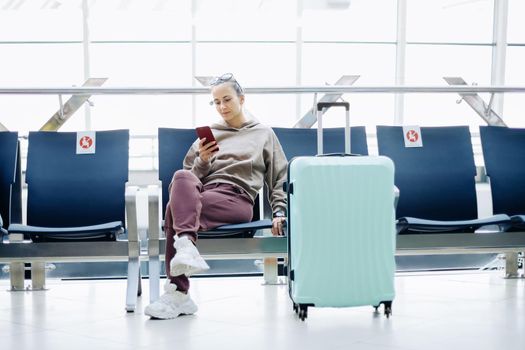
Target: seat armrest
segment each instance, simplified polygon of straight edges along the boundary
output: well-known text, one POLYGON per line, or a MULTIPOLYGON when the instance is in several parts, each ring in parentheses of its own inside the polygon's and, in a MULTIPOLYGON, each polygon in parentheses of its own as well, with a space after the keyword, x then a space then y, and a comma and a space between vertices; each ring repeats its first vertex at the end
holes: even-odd
POLYGON ((139 240, 138 234, 137 211, 137 194, 139 190, 138 186, 133 186, 126 183, 125 196, 126 220, 127 221, 126 226, 128 234, 128 242, 138 242, 139 240))
POLYGON ((161 249, 160 244, 161 225, 162 215, 161 211, 162 203, 162 190, 161 183, 159 180, 156 184, 152 184, 147 187, 148 203, 148 227, 147 232, 148 242, 149 272, 150 294, 150 302, 154 302, 159 298, 160 294, 159 286, 160 280, 161 263, 160 256, 161 249))
POLYGON ((149 185, 147 189, 148 197, 148 240, 156 240, 160 239, 161 225, 162 216, 161 213, 162 193, 162 189, 160 183, 155 185, 149 185))
POLYGON ((398 187, 394 185, 394 211, 395 209, 396 211, 399 200, 400 195, 400 191, 398 187))

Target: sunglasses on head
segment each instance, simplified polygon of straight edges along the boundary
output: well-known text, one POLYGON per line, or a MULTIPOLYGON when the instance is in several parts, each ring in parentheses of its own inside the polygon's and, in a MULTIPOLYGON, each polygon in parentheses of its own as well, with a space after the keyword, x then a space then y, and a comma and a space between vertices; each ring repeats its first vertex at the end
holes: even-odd
POLYGON ((232 73, 226 73, 222 75, 214 78, 209 84, 211 86, 219 85, 219 84, 230 81, 237 83, 232 73))

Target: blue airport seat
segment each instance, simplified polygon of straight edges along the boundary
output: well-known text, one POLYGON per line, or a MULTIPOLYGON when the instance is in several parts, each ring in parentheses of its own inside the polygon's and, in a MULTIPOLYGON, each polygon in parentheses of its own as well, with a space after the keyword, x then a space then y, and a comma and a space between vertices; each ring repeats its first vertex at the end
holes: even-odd
POLYGON ((480 126, 480 134, 482 147, 485 164, 486 172, 490 179, 492 197, 493 213, 497 213, 506 214, 512 217, 513 229, 524 230, 525 228, 525 129, 485 126, 480 126))
MULTIPOLYGON (((95 154, 77 154, 77 132, 30 132, 26 174, 27 190, 27 225, 10 223, 7 234, 21 233, 31 238, 32 243, 20 242, 3 245, 3 258, 8 260, 32 262, 52 261, 61 262, 92 261, 127 261, 128 265, 127 273, 126 310, 131 313, 136 307, 137 296, 141 294, 139 250, 135 197, 137 189, 134 185, 125 187, 128 180, 129 138, 129 130, 96 131, 95 154)), ((11 273, 14 284, 23 286, 23 275, 18 274, 14 277, 11 273)), ((44 275, 42 268, 33 268, 32 274, 44 275)), ((38 284, 32 283, 35 289, 43 288, 42 281, 37 278, 38 284)))
MULTIPOLYGON (((283 148, 288 160, 290 160, 294 157, 299 156, 313 156, 317 154, 317 129, 293 128, 273 128, 283 148)), ((324 141, 323 150, 324 154, 333 153, 340 153, 344 152, 344 128, 328 128, 324 129, 323 140, 324 141)), ((366 131, 364 126, 351 127, 351 151, 353 154, 368 155, 368 150, 366 138, 366 131)))
POLYGON ((10 223, 20 223, 22 219, 21 196, 21 180, 19 143, 17 132, 0 132, 0 222, 0 229, 4 234, 10 223))
POLYGON ((402 126, 377 126, 377 137, 379 154, 390 157, 396 163, 395 184, 401 190, 396 212, 399 233, 440 233, 473 232, 483 226, 497 225, 505 229, 510 223, 510 218, 506 215, 498 215, 488 218, 478 219, 475 180, 476 172, 469 128, 465 126, 439 127, 421 127, 422 147, 405 147, 402 126))
POLYGON ((96 154, 76 155, 77 134, 73 132, 30 132, 27 164, 26 181, 28 185, 27 212, 27 225, 11 224, 8 229, 10 233, 21 233, 29 235, 34 242, 57 241, 115 241, 118 235, 125 232, 125 187, 128 180, 128 157, 129 131, 125 130, 96 132, 96 154))
MULTIPOLYGON (((149 215, 150 219, 148 233, 150 296, 150 302, 156 301, 160 294, 159 286, 161 266, 160 261, 160 252, 165 248, 158 245, 163 243, 160 239, 160 232, 163 227, 164 216, 169 198, 169 186, 175 172, 183 168, 183 161, 189 149, 197 138, 196 130, 191 129, 158 128, 159 179, 161 183, 161 194, 156 186, 149 186, 149 215)), ((253 221, 248 223, 226 225, 210 230, 198 233, 199 240, 209 238, 236 238, 235 241, 242 241, 237 238, 252 238, 258 230, 272 228, 272 220, 259 220, 259 202, 256 198, 254 208, 253 221)))
MULTIPOLYGON (((168 187, 175 172, 183 168, 183 161, 189 149, 198 137, 194 129, 159 128, 158 133, 159 155, 159 179, 162 184, 162 217, 164 217, 167 203, 169 199, 169 194, 168 187)), ((260 221, 258 200, 255 200, 253 222, 233 225, 226 225, 210 230, 198 233, 198 238, 215 238, 219 237, 240 238, 244 238, 253 237, 257 230, 267 229, 272 227, 272 221, 268 219, 260 221)))

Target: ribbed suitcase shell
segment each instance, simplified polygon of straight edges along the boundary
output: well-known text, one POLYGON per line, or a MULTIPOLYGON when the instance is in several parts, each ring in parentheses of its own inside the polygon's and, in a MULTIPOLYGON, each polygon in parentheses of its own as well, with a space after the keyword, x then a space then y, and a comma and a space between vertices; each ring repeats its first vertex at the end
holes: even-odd
POLYGON ((394 297, 395 248, 394 177, 394 164, 389 158, 381 156, 364 157, 352 156, 296 157, 289 163, 289 185, 294 190, 289 195, 289 265, 291 269, 290 295, 295 304, 312 304, 317 307, 338 307, 368 305, 378 305, 382 301, 392 301, 394 297))

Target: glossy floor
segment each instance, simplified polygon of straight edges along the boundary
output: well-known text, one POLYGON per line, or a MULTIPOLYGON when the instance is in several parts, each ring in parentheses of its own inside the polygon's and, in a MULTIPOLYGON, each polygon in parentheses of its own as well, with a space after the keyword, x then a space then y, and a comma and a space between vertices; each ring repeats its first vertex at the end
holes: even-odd
POLYGON ((293 313, 286 286, 262 286, 260 278, 201 278, 192 280, 192 296, 200 308, 197 314, 166 321, 151 320, 141 313, 148 300, 147 280, 143 280, 145 289, 135 313, 125 313, 124 308, 125 281, 70 281, 48 280, 49 290, 40 292, 7 292, 8 281, 0 280, 0 349, 74 350, 89 349, 312 349, 486 349, 525 349, 525 280, 502 280, 502 271, 477 273, 397 274, 396 279, 396 298, 391 319, 375 314, 371 307, 336 309, 310 309, 308 319, 302 323, 293 313))

